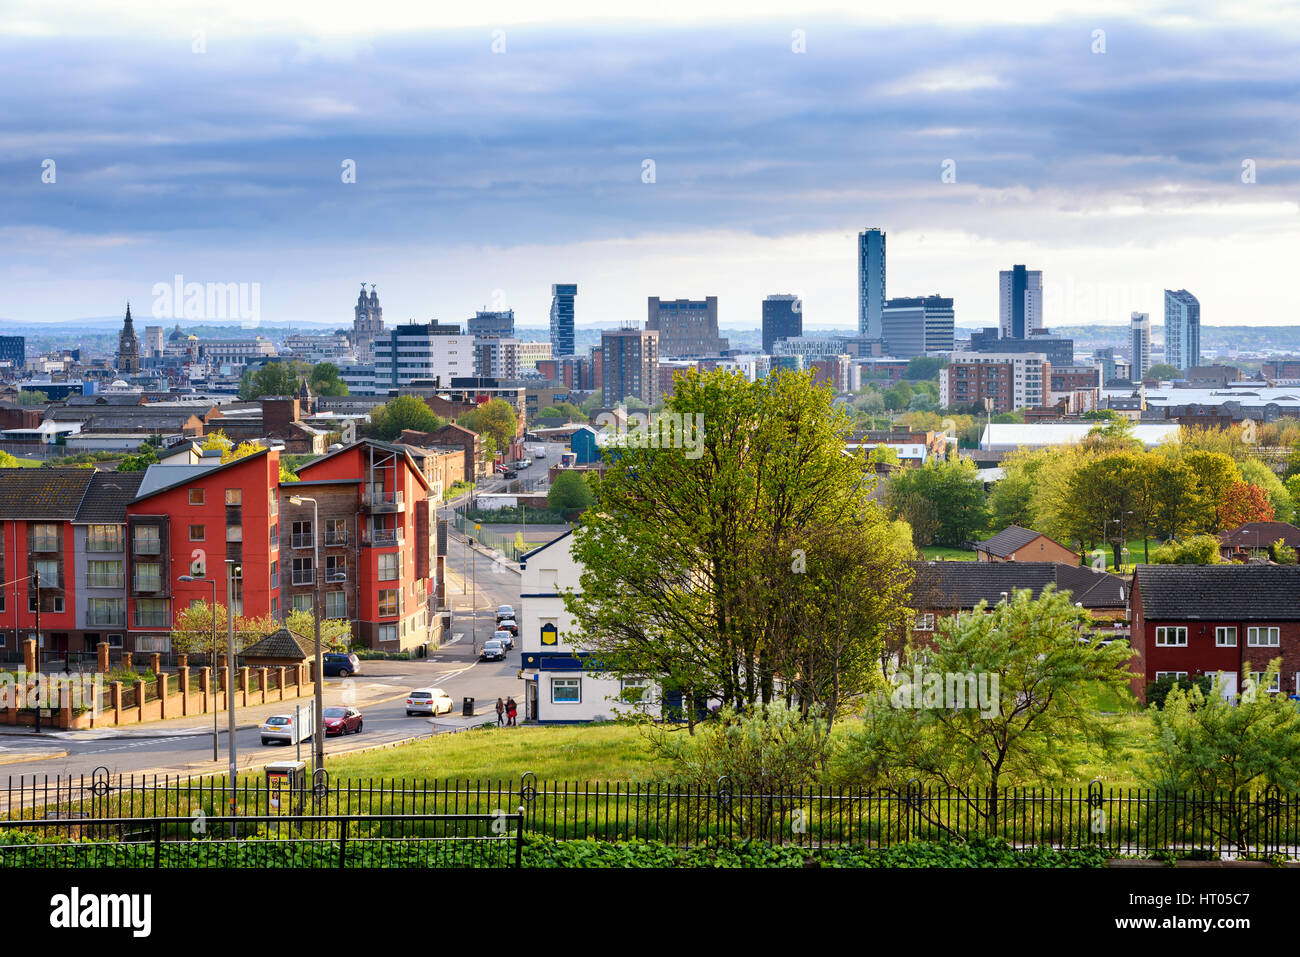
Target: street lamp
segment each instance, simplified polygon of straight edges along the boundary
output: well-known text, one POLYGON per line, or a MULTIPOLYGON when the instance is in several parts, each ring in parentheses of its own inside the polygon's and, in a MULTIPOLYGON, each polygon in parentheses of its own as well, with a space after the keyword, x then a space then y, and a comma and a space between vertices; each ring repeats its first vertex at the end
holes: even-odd
POLYGON ((314 770, 318 771, 324 767, 323 696, 323 662, 320 626, 321 617, 320 596, 320 536, 317 499, 293 494, 288 501, 297 508, 306 502, 310 502, 313 509, 313 540, 314 550, 313 573, 313 606, 315 651, 314 680, 315 702, 315 717, 312 737, 314 770))
POLYGON ((234 819, 237 805, 236 764, 236 726, 235 709, 233 704, 234 644, 234 610, 233 585, 235 573, 241 570, 241 566, 235 559, 226 559, 228 637, 227 648, 227 674, 226 685, 228 720, 228 744, 230 771, 230 796, 231 838, 236 837, 236 824, 234 819))
MULTIPOLYGON (((190 575, 183 575, 177 579, 182 582, 199 583, 209 583, 212 587, 212 676, 215 680, 216 672, 215 666, 217 651, 217 634, 216 591, 217 583, 215 579, 208 579, 190 575)), ((213 761, 215 762, 219 759, 218 750, 218 710, 216 706, 216 699, 214 694, 213 699, 213 761)))

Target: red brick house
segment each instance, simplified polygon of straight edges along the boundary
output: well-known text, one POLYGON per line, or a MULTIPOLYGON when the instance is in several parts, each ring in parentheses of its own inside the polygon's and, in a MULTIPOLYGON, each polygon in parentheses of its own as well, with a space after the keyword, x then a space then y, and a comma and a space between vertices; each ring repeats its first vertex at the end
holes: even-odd
POLYGON ((975 548, 978 562, 1014 562, 1018 561, 1061 562, 1077 565, 1079 558, 1078 554, 1047 536, 1034 530, 1012 525, 988 539, 976 543, 975 548))
POLYGON ((1228 677, 1227 693, 1235 695, 1243 685, 1247 662, 1252 673, 1261 674, 1273 657, 1283 659, 1277 691, 1294 695, 1300 688, 1300 565, 1223 564, 1215 565, 1139 565, 1134 574, 1130 599, 1133 647, 1139 654, 1132 666, 1134 692, 1143 698, 1147 685, 1166 673, 1192 678, 1223 673, 1228 677))
POLYGON ((1218 536, 1220 544, 1220 556, 1227 561, 1243 561, 1256 556, 1267 556, 1269 546, 1280 538, 1289 548, 1300 549, 1300 528, 1288 523, 1271 521, 1269 522, 1249 522, 1237 528, 1225 531, 1218 536))

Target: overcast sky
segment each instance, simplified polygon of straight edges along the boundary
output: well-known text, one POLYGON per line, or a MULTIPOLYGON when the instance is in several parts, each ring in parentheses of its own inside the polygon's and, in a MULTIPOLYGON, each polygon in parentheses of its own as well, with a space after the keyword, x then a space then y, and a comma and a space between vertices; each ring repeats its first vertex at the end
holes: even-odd
POLYGON ((406 10, 408 4, 117 3, 110 14, 91 5, 10 0, 0 11, 0 316, 27 322, 119 314, 125 301, 147 322, 156 282, 259 283, 263 323, 348 322, 360 282, 376 282, 386 321, 464 321, 477 307, 513 306, 521 325, 545 325, 552 282, 577 282, 579 325, 645 320, 645 297, 719 297, 722 323, 756 326, 765 294, 800 293, 808 327, 856 326, 855 233, 868 225, 888 230, 888 295, 953 295, 958 323, 997 324, 997 271, 1018 262, 1044 271, 1047 324, 1125 321, 1134 309, 1162 318, 1161 289, 1185 287, 1198 295, 1206 324, 1292 324, 1300 320, 1294 277, 1300 241, 1300 23, 1284 4, 1156 4, 1138 18, 1124 4, 1004 3, 994 20, 977 4, 904 3, 866 19, 848 3, 791 16, 769 1, 637 3, 628 17, 591 2, 509 3, 406 10), (344 161, 355 162, 356 183, 342 183, 344 161), (43 161, 54 160, 55 182, 42 182, 43 161))

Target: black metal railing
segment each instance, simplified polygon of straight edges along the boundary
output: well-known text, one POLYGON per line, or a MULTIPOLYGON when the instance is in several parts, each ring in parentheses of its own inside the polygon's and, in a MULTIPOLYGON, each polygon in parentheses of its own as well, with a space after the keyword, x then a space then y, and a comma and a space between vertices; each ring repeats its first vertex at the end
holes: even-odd
MULTIPOLYGON (((162 868, 255 867, 334 868, 363 867, 521 867, 523 844, 522 815, 499 810, 491 814, 375 815, 277 814, 218 816, 199 810, 188 816, 90 818, 65 814, 38 820, 0 820, 0 867, 70 868, 101 867, 162 868)), ((301 791, 301 803, 310 803, 310 791, 301 791)))
MULTIPOLYGON (((924 786, 915 781, 894 789, 779 787, 754 792, 735 788, 724 778, 710 787, 649 782, 539 782, 527 773, 518 782, 473 780, 338 780, 309 793, 306 809, 323 816, 390 815, 406 818, 440 815, 494 816, 506 809, 522 808, 524 828, 532 835, 560 840, 657 840, 684 846, 748 838, 809 847, 850 845, 882 848, 911 841, 963 841, 997 837, 1019 847, 1096 848, 1110 855, 1154 856, 1249 857, 1300 860, 1300 796, 1272 790, 1248 793, 1172 793, 1136 788, 1019 788, 968 791, 924 786)), ((0 821, 61 819, 186 818, 229 806, 229 790, 221 778, 117 777, 102 772, 90 777, 12 777, 0 796, 0 821)), ((263 778, 251 775, 238 781, 235 801, 241 821, 286 810, 263 778)))

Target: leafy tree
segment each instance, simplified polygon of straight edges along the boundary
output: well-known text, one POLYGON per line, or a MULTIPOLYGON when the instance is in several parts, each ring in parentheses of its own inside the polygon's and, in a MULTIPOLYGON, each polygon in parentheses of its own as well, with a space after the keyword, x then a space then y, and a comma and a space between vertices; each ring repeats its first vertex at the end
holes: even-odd
POLYGON ((945 358, 918 356, 910 358, 904 376, 907 380, 924 380, 935 379, 943 368, 947 367, 949 361, 945 358))
POLYGON ((1104 452, 1115 451, 1126 451, 1139 452, 1143 450, 1143 444, 1133 436, 1133 422, 1127 418, 1116 416, 1094 426, 1080 444, 1084 449, 1104 452))
POLYGON ((334 363, 322 362, 311 367, 309 382, 309 387, 314 394, 320 396, 349 396, 348 386, 340 379, 340 370, 334 363))
POLYGON ((1225 453, 1192 450, 1182 456, 1183 461, 1191 468, 1196 478, 1196 491, 1199 501, 1196 525, 1197 530, 1216 533, 1230 526, 1225 524, 1222 510, 1228 499, 1228 491, 1236 483, 1241 481, 1241 473, 1235 462, 1225 453))
MULTIPOLYGON (((917 532, 925 527, 924 511, 929 510, 934 519, 933 541, 941 545, 960 546, 986 528, 988 515, 983 485, 977 477, 973 462, 960 460, 932 461, 919 468, 900 471, 891 477, 886 488, 886 501, 891 517, 907 520, 917 532)), ((918 536, 917 545, 930 544, 918 536)))
POLYGON ((494 398, 480 405, 477 409, 458 417, 457 424, 477 433, 482 436, 489 451, 493 454, 498 454, 508 449, 518 434, 518 418, 514 406, 502 399, 494 398))
POLYGON ((425 401, 417 396, 407 395, 391 399, 386 403, 372 409, 369 422, 362 425, 361 430, 363 435, 386 441, 396 440, 405 429, 427 432, 435 431, 447 424, 445 420, 435 414, 425 401))
POLYGON ((660 676, 662 684, 696 703, 714 696, 741 709, 777 698, 777 675, 794 675, 798 638, 778 614, 799 565, 790 543, 810 535, 884 520, 870 505, 871 482, 863 477, 864 457, 844 454, 850 421, 828 390, 813 387, 810 373, 778 372, 752 383, 736 373, 720 371, 681 374, 667 406, 669 414, 704 415, 705 428, 699 456, 678 448, 628 448, 611 463, 600 484, 599 507, 590 509, 574 537, 573 554, 584 566, 580 593, 564 597, 584 646, 614 674, 660 676))
POLYGON ((901 465, 901 460, 898 451, 883 444, 878 444, 870 453, 868 457, 868 461, 874 464, 885 463, 883 464, 901 465))
POLYGON ((1177 379, 1182 377, 1181 371, 1171 365, 1163 363, 1158 363, 1149 367, 1148 371, 1144 377, 1148 379, 1169 380, 1177 379))
POLYGON ((590 485, 578 470, 565 470, 558 475, 552 484, 547 496, 548 505, 554 509, 571 510, 586 509, 594 502, 594 496, 590 485))
POLYGON ((1228 488, 1219 504, 1219 512, 1221 527, 1227 529, 1238 527, 1249 522, 1262 522, 1271 521, 1274 516, 1273 508, 1265 492, 1257 486, 1244 482, 1236 482, 1228 488))
MULTIPOLYGON (((904 788, 910 778, 945 786, 964 796, 970 811, 993 828, 998 823, 1000 788, 1029 784, 1040 786, 1073 776, 1081 759, 1113 749, 1117 730, 1095 709, 1094 694, 1099 687, 1125 695, 1130 675, 1124 667, 1133 654, 1125 641, 1102 644, 1101 636, 1091 634, 1092 617, 1072 603, 1071 596, 1047 586, 1036 600, 1028 590, 1017 590, 1009 600, 991 608, 982 603, 972 613, 940 619, 932 644, 912 652, 899 669, 901 683, 922 686, 875 700, 867 710, 860 730, 849 735, 840 759, 850 782, 870 787, 904 788), (976 707, 957 707, 956 681, 948 676, 984 679, 985 699, 976 707)), ((970 680, 962 684, 964 704, 971 705, 970 680)))
POLYGON ((1062 505, 1062 515, 1069 530, 1069 538, 1090 547, 1099 543, 1109 543, 1113 551, 1113 565, 1118 568, 1122 565, 1122 552, 1128 533, 1140 527, 1139 514, 1144 497, 1148 474, 1141 457, 1130 452, 1116 452, 1087 461, 1074 472, 1068 483, 1068 498, 1062 505))
POLYGON ((550 407, 541 411, 539 417, 543 415, 549 418, 554 417, 559 418, 566 422, 588 422, 588 416, 578 406, 568 402, 557 402, 550 407))
POLYGON ((256 369, 246 368, 241 377, 238 393, 240 400, 249 401, 269 395, 294 395, 299 389, 299 377, 306 364, 289 361, 270 361, 256 369))
POLYGON ((139 453, 125 456, 118 465, 116 470, 120 472, 128 472, 143 471, 147 469, 149 465, 157 464, 159 460, 153 448, 145 446, 139 453))
POLYGON ((1163 539, 1180 539, 1198 527, 1201 497, 1198 492, 1197 477, 1192 467, 1183 461, 1158 455, 1151 461, 1150 484, 1151 493, 1150 524, 1153 531, 1163 539))
POLYGON ((1218 539, 1210 535, 1198 535, 1181 542, 1172 542, 1156 549, 1151 553, 1150 560, 1151 564, 1214 564, 1220 562, 1219 544, 1218 539))
POLYGON ((1209 676, 1200 676, 1194 680, 1185 676, 1179 677, 1172 674, 1165 674, 1148 685, 1146 696, 1147 708, 1162 709, 1169 694, 1175 687, 1187 693, 1194 687, 1200 688, 1202 694, 1207 695, 1213 690, 1214 680, 1209 676))
POLYGON ((1287 488, 1270 467, 1258 459, 1251 457, 1247 457, 1237 461, 1243 480, 1259 488, 1264 491, 1273 510, 1274 520, 1289 523, 1295 519, 1294 501, 1287 488))
POLYGON ((21 467, 18 458, 7 452, 0 451, 0 468, 16 468, 21 467))
POLYGON ((1277 564, 1297 564, 1297 550, 1286 545, 1284 539, 1279 538, 1269 545, 1269 554, 1270 560, 1277 564))
POLYGON ((45 404, 50 401, 48 395, 42 391, 36 390, 22 390, 18 393, 17 400, 18 405, 29 406, 45 404))
MULTIPOLYGON (((1273 659, 1258 686, 1248 680, 1236 705, 1225 698, 1221 686, 1206 694, 1199 688, 1170 690, 1162 709, 1153 712, 1155 747, 1147 777, 1152 786, 1166 792, 1235 795, 1256 793, 1272 785, 1289 794, 1300 788, 1300 710, 1285 695, 1265 691, 1278 676, 1281 659, 1273 659)), ((1212 815, 1185 806, 1183 813, 1197 813, 1197 822, 1226 841, 1248 847, 1257 841, 1261 827, 1270 824, 1267 809, 1257 802, 1224 801, 1212 815)), ((1166 813, 1173 815, 1178 809, 1166 807, 1166 813)), ((1249 662, 1242 669, 1249 675, 1249 662)))
MULTIPOLYGON (((335 619, 323 618, 321 622, 321 634, 322 648, 326 651, 345 651, 351 645, 353 637, 351 623, 347 618, 335 619)), ((315 617, 310 610, 291 610, 285 617, 285 626, 294 633, 314 640, 315 617)))
POLYGON ((299 481, 299 478, 290 466, 282 459, 279 464, 279 482, 286 483, 299 481))

